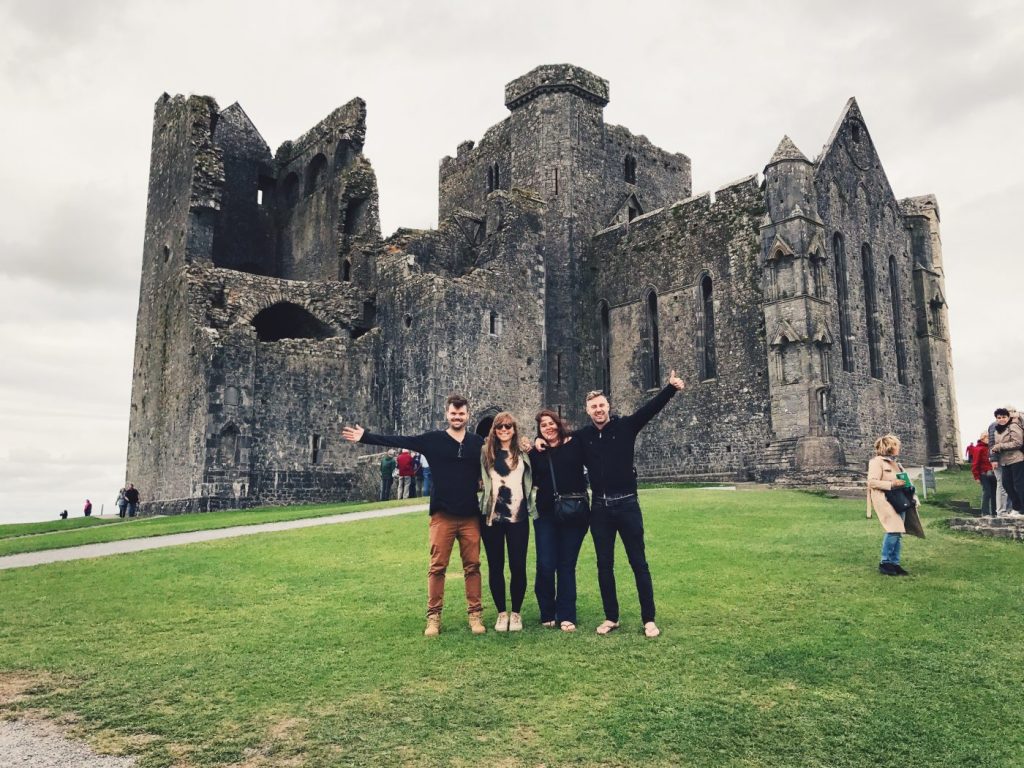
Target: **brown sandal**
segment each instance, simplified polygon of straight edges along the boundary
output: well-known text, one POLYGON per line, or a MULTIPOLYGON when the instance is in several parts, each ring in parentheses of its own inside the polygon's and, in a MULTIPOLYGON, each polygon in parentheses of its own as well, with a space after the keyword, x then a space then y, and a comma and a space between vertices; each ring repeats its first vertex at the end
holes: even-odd
POLYGON ((653 638, 657 637, 661 634, 661 630, 657 626, 654 621, 644 623, 644 632, 645 636, 649 638, 653 638))
POLYGON ((560 623, 560 627, 561 631, 570 633, 576 631, 577 627, 573 622, 565 620, 560 623))

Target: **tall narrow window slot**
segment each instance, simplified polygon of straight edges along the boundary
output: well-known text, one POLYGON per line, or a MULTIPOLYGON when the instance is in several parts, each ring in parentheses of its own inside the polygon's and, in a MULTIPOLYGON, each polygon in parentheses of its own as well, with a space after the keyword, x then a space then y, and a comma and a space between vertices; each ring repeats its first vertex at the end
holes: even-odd
POLYGON ((599 304, 600 324, 600 348, 602 380, 602 389, 606 394, 610 394, 611 387, 610 362, 610 319, 609 306, 607 302, 603 300, 599 304))
POLYGON ((848 282, 844 240, 841 234, 836 233, 833 238, 833 254, 839 327, 840 343, 843 370, 847 372, 853 372, 852 340, 850 327, 848 282))
POLYGON ((644 389, 652 389, 657 387, 660 380, 660 361, 657 293, 653 289, 647 293, 646 302, 646 313, 642 346, 645 357, 642 374, 644 389))
POLYGON ((713 288, 711 276, 705 275, 701 281, 700 287, 701 299, 703 340, 702 369, 702 379, 712 379, 717 377, 715 338, 713 288))
POLYGON ((896 355, 898 383, 905 385, 907 381, 907 374, 906 370, 907 356, 902 313, 902 308, 896 260, 894 256, 889 257, 889 277, 892 308, 892 315, 894 330, 894 339, 896 355))
POLYGON ((862 264, 864 299, 870 371, 872 378, 882 379, 882 365, 880 343, 880 336, 874 263, 870 248, 866 243, 862 245, 862 264))

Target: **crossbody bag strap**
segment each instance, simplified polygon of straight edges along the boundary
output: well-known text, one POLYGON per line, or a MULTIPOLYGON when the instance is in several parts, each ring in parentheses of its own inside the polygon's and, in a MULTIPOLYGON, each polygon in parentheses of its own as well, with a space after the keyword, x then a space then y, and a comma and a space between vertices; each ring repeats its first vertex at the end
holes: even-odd
MULTIPOLYGON (((548 458, 549 468, 551 475, 552 482, 553 488, 553 494, 556 499, 560 496, 557 490, 557 485, 553 468, 553 463, 552 458, 550 452, 547 457, 548 458)), ((549 452, 551 449, 549 445, 549 452)))

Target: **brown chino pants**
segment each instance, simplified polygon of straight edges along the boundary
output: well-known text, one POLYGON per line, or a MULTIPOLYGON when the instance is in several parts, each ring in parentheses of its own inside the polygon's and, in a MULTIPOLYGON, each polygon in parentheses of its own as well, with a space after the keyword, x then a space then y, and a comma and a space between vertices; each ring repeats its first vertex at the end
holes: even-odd
POLYGON ((430 518, 429 529, 430 555, 430 567, 428 573, 428 616, 440 614, 443 606, 446 573, 454 542, 458 540, 463 567, 466 597, 470 614, 482 610, 481 599, 480 548, 480 522, 478 516, 459 517, 436 511, 430 518))

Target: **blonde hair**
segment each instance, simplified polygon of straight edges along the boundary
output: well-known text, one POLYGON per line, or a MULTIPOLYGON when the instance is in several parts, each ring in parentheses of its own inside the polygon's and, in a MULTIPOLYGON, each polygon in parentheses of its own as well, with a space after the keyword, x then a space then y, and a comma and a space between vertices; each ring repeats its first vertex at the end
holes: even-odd
POLYGON ((883 436, 877 439, 873 445, 877 455, 884 456, 892 455, 898 452, 901 445, 901 441, 897 436, 890 433, 883 436))
POLYGON ((489 470, 494 467, 497 453, 501 448, 500 440, 496 437, 495 424, 509 422, 513 423, 513 433, 508 452, 509 454, 508 463, 509 469, 514 469, 518 464, 520 453, 518 425, 516 420, 510 412, 500 412, 494 418, 484 446, 483 455, 485 467, 489 470))

